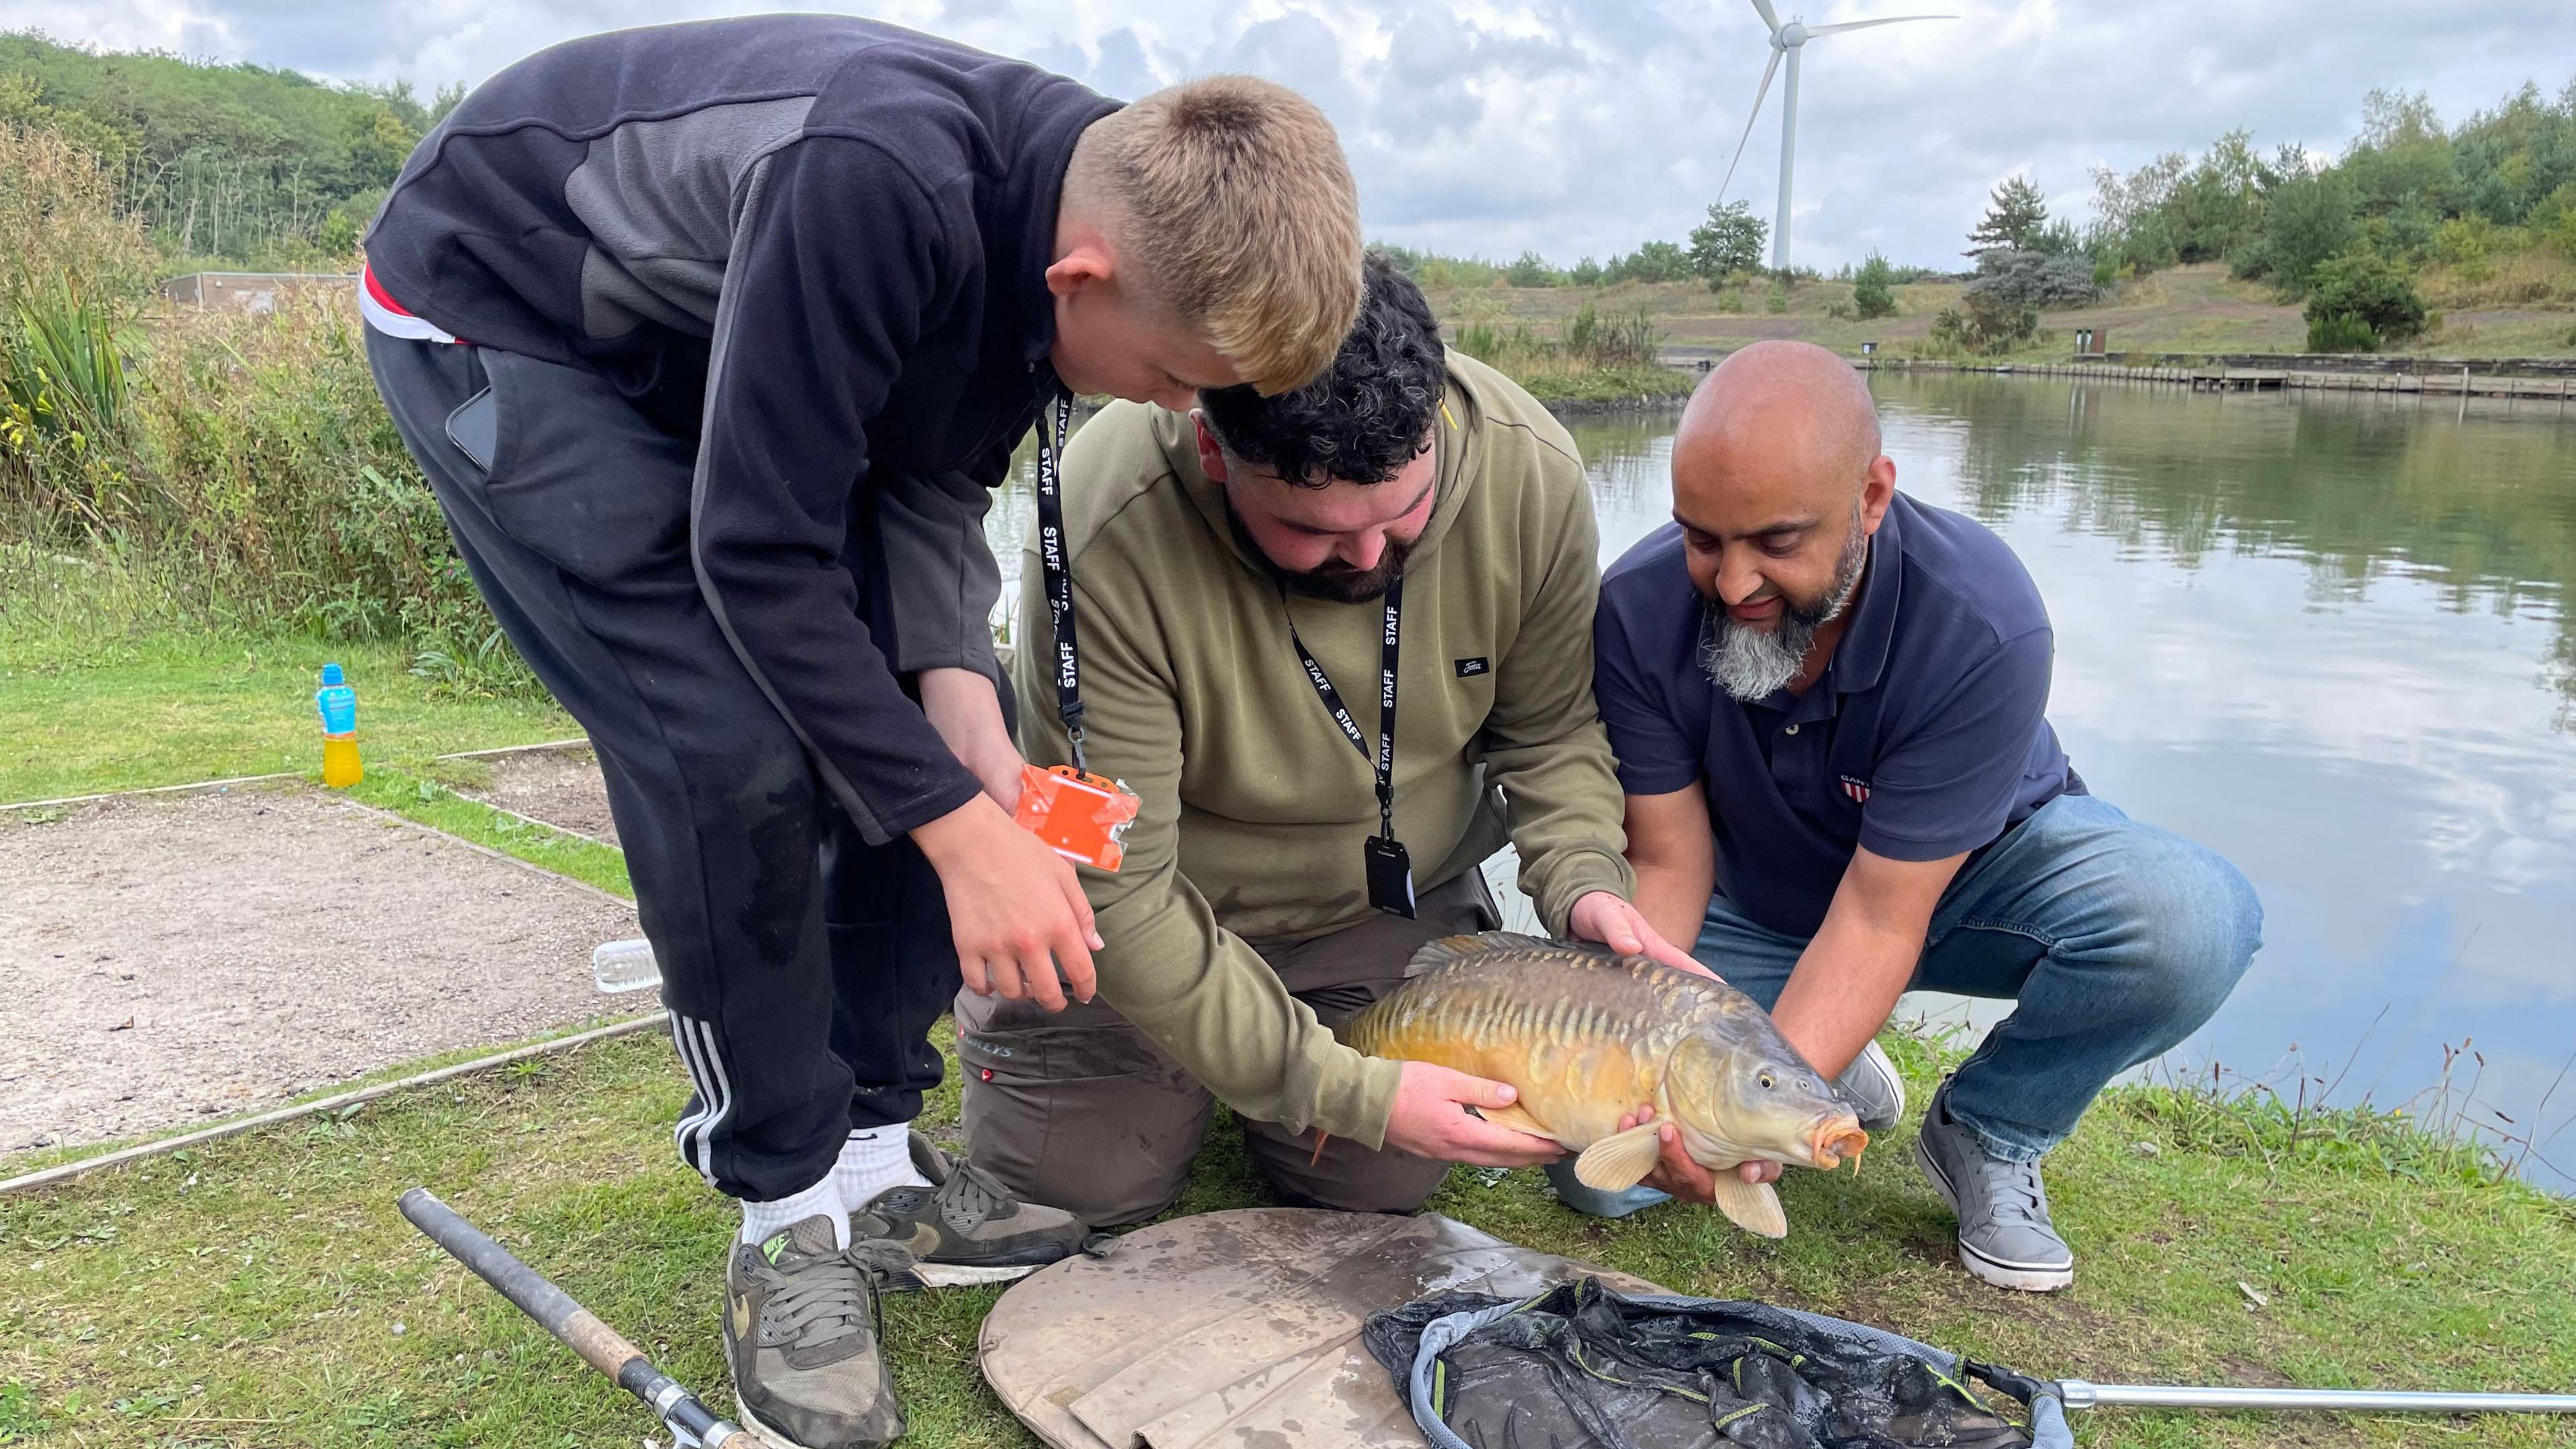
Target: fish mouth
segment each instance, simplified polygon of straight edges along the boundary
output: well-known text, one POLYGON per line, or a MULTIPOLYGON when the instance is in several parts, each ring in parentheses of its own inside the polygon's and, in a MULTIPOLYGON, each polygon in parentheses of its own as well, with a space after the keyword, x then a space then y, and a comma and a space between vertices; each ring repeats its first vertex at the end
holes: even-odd
POLYGON ((1812 1139, 1810 1148, 1812 1159, 1818 1168, 1829 1171, 1838 1168, 1845 1159, 1857 1161, 1870 1141, 1869 1134, 1858 1126, 1855 1119, 1846 1117, 1821 1124, 1812 1139))

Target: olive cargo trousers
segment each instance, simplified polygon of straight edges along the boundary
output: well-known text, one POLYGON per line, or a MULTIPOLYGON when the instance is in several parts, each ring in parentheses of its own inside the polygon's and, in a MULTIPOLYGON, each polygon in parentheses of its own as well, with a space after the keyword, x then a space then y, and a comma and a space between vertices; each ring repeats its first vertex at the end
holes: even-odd
MULTIPOLYGON (((972 1160, 1024 1198, 1060 1207, 1098 1228, 1141 1222, 1166 1210, 1180 1198, 1215 1106, 1213 1096, 1144 1033, 1100 1000, 1051 1014, 1029 1002, 959 992, 954 1008, 964 1086, 963 1123, 972 1160)), ((1501 920, 1480 870, 1472 870, 1419 896, 1415 920, 1383 915, 1328 935, 1301 941, 1250 943, 1324 1025, 1334 1026, 1400 985, 1412 954, 1431 939, 1495 928, 1501 920)), ((1244 1121, 1244 1142, 1257 1168, 1289 1205, 1366 1212, 1410 1212, 1440 1185, 1450 1164, 1333 1138, 1316 1159, 1315 1133, 1292 1134, 1275 1123, 1244 1121)))

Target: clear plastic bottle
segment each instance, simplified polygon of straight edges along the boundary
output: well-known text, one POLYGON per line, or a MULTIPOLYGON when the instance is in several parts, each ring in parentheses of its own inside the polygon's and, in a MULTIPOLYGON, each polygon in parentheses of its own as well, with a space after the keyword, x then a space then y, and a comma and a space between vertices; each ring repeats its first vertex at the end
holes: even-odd
POLYGON ((363 780, 363 769, 355 734, 356 705, 353 689, 345 683, 342 667, 337 663, 325 664, 315 700, 324 727, 323 782, 331 788, 347 788, 363 780))
POLYGON ((604 993, 622 993, 654 987, 660 983, 658 964, 649 941, 641 939, 607 942, 595 948, 593 955, 594 980, 598 990, 604 993))

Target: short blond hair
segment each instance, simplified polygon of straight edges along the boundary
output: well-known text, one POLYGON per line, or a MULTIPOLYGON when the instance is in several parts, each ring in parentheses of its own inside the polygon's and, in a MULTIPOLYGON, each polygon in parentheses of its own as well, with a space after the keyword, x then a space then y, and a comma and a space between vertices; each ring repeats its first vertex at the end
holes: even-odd
POLYGON ((1303 387, 1330 365, 1361 306, 1363 247, 1355 186, 1331 123, 1311 102, 1285 87, 1251 76, 1221 74, 1159 90, 1092 125, 1080 139, 1069 182, 1084 201, 1103 209, 1120 253, 1138 264, 1137 287, 1227 358, 1255 390, 1269 396, 1303 387))

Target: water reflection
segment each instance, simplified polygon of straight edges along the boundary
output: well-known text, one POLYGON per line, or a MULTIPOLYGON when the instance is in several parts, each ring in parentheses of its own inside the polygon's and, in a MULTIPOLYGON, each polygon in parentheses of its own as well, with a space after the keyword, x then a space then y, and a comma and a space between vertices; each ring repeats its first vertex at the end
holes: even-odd
MULTIPOLYGON (((2267 904, 2266 948, 2220 1018, 2168 1059, 2181 1072, 2218 1062, 2254 1074, 2305 1066, 2341 1081, 2340 1099, 2398 1103, 2437 1082, 2445 1045, 2471 1041, 2486 1061, 2476 1091, 2490 1126, 2546 1140, 2531 1175, 2558 1188, 2576 1184, 2576 1078, 2547 1096, 2576 1046, 2576 423, 2531 403, 2434 403, 2363 395, 2207 396, 2161 388, 1963 375, 1880 375, 1873 380, 1904 489, 1927 501, 1972 513, 2009 540, 2041 585, 2059 634, 2051 717, 2086 779, 2132 814, 2209 842, 2244 867, 2267 904)), ((1590 470, 1605 562, 1668 518, 1671 415, 1581 420, 1571 426, 1590 470)), ((997 509, 994 532, 1015 542, 1027 528, 1025 491, 997 509)))

